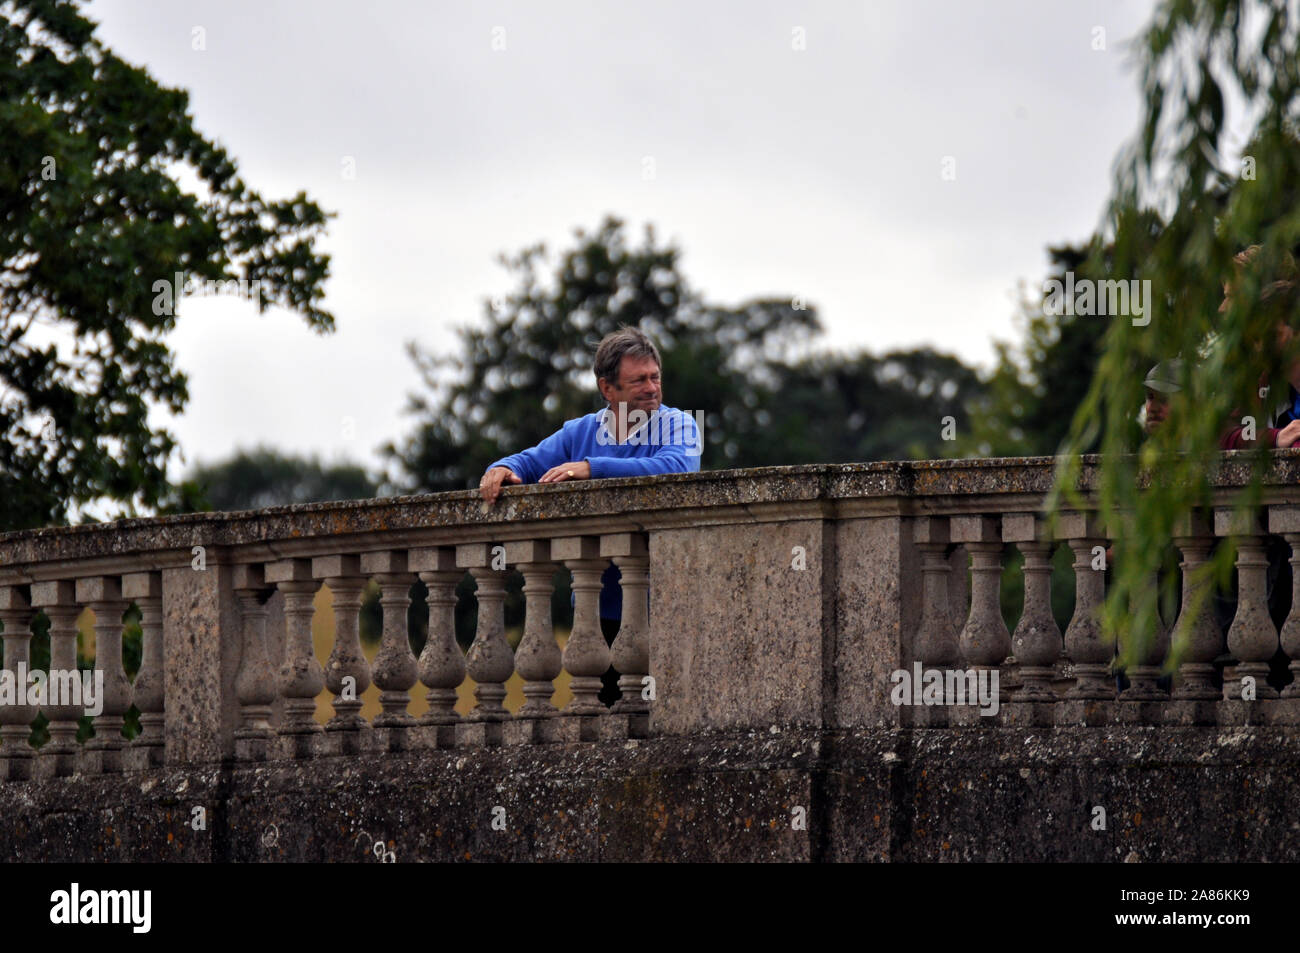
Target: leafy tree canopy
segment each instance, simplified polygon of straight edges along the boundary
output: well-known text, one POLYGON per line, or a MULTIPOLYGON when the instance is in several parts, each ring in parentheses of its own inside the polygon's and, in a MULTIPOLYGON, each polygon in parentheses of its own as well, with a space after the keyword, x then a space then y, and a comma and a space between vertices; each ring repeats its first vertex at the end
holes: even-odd
POLYGON ((951 455, 973 405, 986 391, 976 371, 953 356, 922 348, 875 355, 862 351, 851 355, 819 353, 778 369, 778 384, 770 393, 772 423, 765 441, 754 448, 760 457, 748 465, 777 465, 798 462, 844 462, 915 458, 926 459, 951 455))
MULTIPOLYGON (((1083 313, 1079 308, 1047 307, 1049 295, 1034 293, 1022 286, 1019 304, 1018 328, 1022 336, 1019 342, 995 341, 997 359, 985 392, 974 401, 970 428, 960 434, 957 446, 963 456, 988 457, 1054 455, 1064 448, 1075 414, 1090 389, 1100 356, 1105 317, 1083 313)), ((1111 249, 1103 249, 1101 270, 1095 267, 1089 244, 1048 247, 1050 266, 1046 282, 1073 283, 1076 301, 1085 282, 1101 282, 1111 276, 1111 249)), ((1136 406, 1132 407, 1126 441, 1133 442, 1137 434, 1136 406)), ((1098 448, 1096 435, 1081 451, 1092 452, 1098 448)))
POLYGON ((73 0, 5 0, 0 3, 0 247, 0 530, 66 522, 70 506, 106 498, 123 504, 124 516, 155 505, 169 492, 166 462, 175 445, 172 435, 148 426, 149 399, 180 413, 187 400, 186 376, 175 367, 164 337, 176 324, 176 287, 190 281, 242 281, 262 311, 274 304, 296 311, 319 333, 333 330, 333 317, 321 307, 329 259, 313 249, 328 216, 303 194, 269 201, 244 183, 227 151, 195 130, 186 92, 161 86, 144 70, 123 61, 95 37, 96 26, 73 0))
POLYGON ((229 458, 213 464, 197 466, 190 472, 184 485, 186 496, 163 509, 167 512, 187 512, 197 510, 235 511, 301 503, 370 498, 377 494, 376 482, 360 466, 353 464, 324 465, 315 455, 305 458, 283 454, 272 448, 260 446, 251 450, 240 450, 229 458))

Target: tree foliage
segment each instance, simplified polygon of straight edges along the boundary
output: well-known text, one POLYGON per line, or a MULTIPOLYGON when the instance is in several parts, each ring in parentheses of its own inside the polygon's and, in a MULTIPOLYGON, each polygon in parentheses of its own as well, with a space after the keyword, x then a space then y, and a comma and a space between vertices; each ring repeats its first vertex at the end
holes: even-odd
POLYGON ((949 456, 953 446, 944 433, 959 434, 973 404, 985 391, 977 372, 954 356, 920 348, 889 352, 879 356, 863 351, 852 354, 819 353, 778 369, 778 384, 772 391, 768 439, 755 448, 759 456, 746 465, 781 465, 796 462, 845 462, 949 456))
POLYGON ((270 447, 260 446, 250 450, 240 450, 224 461, 193 467, 186 479, 187 495, 168 508, 167 512, 185 512, 197 510, 236 511, 301 503, 372 498, 379 491, 375 481, 361 466, 353 464, 324 465, 316 455, 305 458, 284 454, 270 447))
MULTIPOLYGON (((1101 514, 1115 526, 1121 514, 1132 520, 1117 541, 1113 579, 1107 597, 1104 626, 1123 639, 1129 662, 1156 627, 1158 594, 1150 582, 1180 521, 1194 509, 1211 504, 1211 477, 1217 466, 1220 433, 1228 422, 1249 414, 1264 428, 1269 405, 1287 391, 1287 368, 1298 354, 1277 346, 1276 322, 1289 317, 1265 302, 1261 292, 1281 273, 1285 254, 1300 241, 1300 157, 1293 132, 1300 101, 1298 24, 1284 0, 1165 0, 1138 45, 1145 107, 1141 133, 1121 158, 1104 227, 1092 243, 1089 266, 1114 278, 1150 279, 1158 308, 1147 326, 1117 316, 1107 322, 1096 376, 1072 423, 1067 449, 1074 453, 1098 441, 1101 450, 1099 499, 1101 514), (1168 420, 1133 454, 1127 423, 1142 401, 1144 372, 1157 361, 1177 357, 1187 360, 1187 378, 1171 401, 1168 420), (1262 246, 1255 266, 1244 271, 1226 313, 1219 313, 1224 283, 1235 279, 1233 255, 1252 243, 1262 246), (1226 102, 1244 103, 1241 113, 1228 116, 1226 102), (1233 141, 1229 128, 1246 129, 1244 141, 1233 141)), ((1075 492, 1079 460, 1072 455, 1060 471, 1053 505, 1084 505, 1075 492)), ((1258 503, 1260 479, 1270 460, 1264 453, 1255 456, 1252 485, 1235 499, 1247 514, 1258 503)), ((1224 545, 1206 572, 1224 575, 1234 551, 1224 545)))
POLYGON ((96 25, 71 0, 3 0, 0 8, 0 259, 0 530, 66 522, 70 506, 106 498, 122 503, 125 514, 156 505, 169 491, 166 462, 175 445, 171 434, 148 426, 149 399, 180 413, 188 399, 185 374, 175 367, 164 338, 176 323, 176 308, 161 300, 159 282, 240 280, 257 289, 260 310, 275 304, 298 312, 319 333, 333 330, 333 317, 320 307, 329 259, 313 249, 328 216, 302 193, 283 201, 267 200, 244 183, 227 151, 195 130, 185 91, 160 86, 147 72, 120 59, 95 37, 96 25))
MULTIPOLYGON (((1071 313, 1053 314, 1044 305, 1044 295, 1034 295, 1022 286, 1018 306, 1019 342, 995 341, 997 359, 984 392, 975 399, 969 428, 959 439, 958 448, 962 455, 988 457, 1049 455, 1057 453, 1065 443, 1075 412, 1088 392, 1100 355, 1099 317, 1071 313)), ((1064 282, 1069 272, 1082 279, 1102 278, 1087 271, 1088 247, 1065 245, 1047 249, 1051 263, 1048 279, 1064 282)))

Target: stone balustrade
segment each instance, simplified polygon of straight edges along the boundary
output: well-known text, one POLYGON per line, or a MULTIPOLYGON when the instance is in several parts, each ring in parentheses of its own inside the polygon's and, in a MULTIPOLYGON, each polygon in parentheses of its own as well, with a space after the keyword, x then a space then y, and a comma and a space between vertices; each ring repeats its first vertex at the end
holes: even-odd
MULTIPOLYGON (((1221 504, 1188 520, 1169 542, 1181 558, 1184 605, 1197 598, 1190 571, 1207 559, 1217 539, 1238 545, 1236 614, 1226 627, 1210 611, 1160 624, 1121 687, 1113 667, 1115 648, 1095 618, 1106 584, 1095 557, 1121 532, 1086 512, 1064 513, 1051 537, 1041 510, 1054 473, 1052 458, 801 466, 511 488, 490 508, 469 492, 137 520, 0 534, 0 613, 7 675, 28 669, 33 620, 48 616, 51 673, 76 669, 77 619, 86 607, 94 611, 95 676, 103 686, 92 740, 78 744, 76 705, 30 706, 24 693, 0 707, 0 775, 8 781, 144 771, 215 762, 263 763, 442 749, 581 743, 788 726, 810 728, 1298 724, 1300 617, 1295 607, 1279 630, 1268 613, 1266 538, 1285 538, 1293 568, 1300 560, 1300 454, 1278 453, 1257 522, 1239 523, 1227 503, 1249 476, 1243 455, 1226 455, 1216 479, 1221 504), (598 610, 602 573, 612 560, 622 572, 624 617, 611 649, 602 634, 598 610), (1063 632, 1051 610, 1052 555, 1063 546, 1073 557, 1075 609, 1063 632), (357 623, 363 589, 373 579, 382 590, 382 642, 372 663, 363 652, 357 623), (575 620, 562 653, 550 623, 553 576, 560 569, 571 573, 575 620), (455 641, 455 589, 468 571, 476 585, 477 631, 467 654, 455 641), (516 650, 506 640, 503 610, 508 570, 523 576, 527 622, 516 650), (410 592, 417 577, 428 588, 429 636, 417 659, 406 634, 410 592), (1023 555, 1023 609, 1010 629, 1000 602, 1000 585, 1013 550, 1023 555), (312 649, 313 599, 323 585, 332 593, 335 627, 327 660, 312 649), (122 657, 123 615, 131 605, 139 611, 143 660, 132 683, 122 657), (609 664, 619 672, 620 699, 609 709, 598 697, 609 664), (49 741, 37 750, 27 740, 38 708, 49 721, 49 741), (505 683, 518 672, 525 702, 513 713, 504 706, 505 683), (468 677, 475 685, 472 711, 456 712, 457 690, 468 677), (427 690, 428 709, 417 718, 407 710, 416 684, 427 690), (121 729, 132 704, 140 711, 140 733, 128 742, 121 729), (361 694, 374 683, 381 713, 363 718, 361 694), (551 700, 562 671, 573 699, 558 711, 551 700), (932 670, 947 680, 939 705, 926 692, 932 670), (1163 670, 1173 644, 1185 646, 1170 678, 1163 670), (317 696, 331 694, 331 717, 317 721, 317 696), (956 685, 984 696, 953 703, 956 685)), ((1095 460, 1088 460, 1079 484, 1086 493, 1095 482, 1095 460)))

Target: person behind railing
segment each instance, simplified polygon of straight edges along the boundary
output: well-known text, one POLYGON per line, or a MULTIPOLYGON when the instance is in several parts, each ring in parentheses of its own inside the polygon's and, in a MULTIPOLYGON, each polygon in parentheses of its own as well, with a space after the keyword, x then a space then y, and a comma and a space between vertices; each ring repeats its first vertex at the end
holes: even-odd
MULTIPOLYGON (((480 484, 480 497, 490 505, 497 501, 503 485, 698 472, 704 437, 692 414, 663 405, 662 361, 653 340, 637 328, 624 326, 602 338, 596 350, 593 369, 598 389, 606 404, 605 409, 565 422, 562 428, 533 447, 500 459, 487 467, 480 484)), ((603 573, 600 603, 601 628, 611 646, 621 620, 620 572, 613 564, 603 573)), ((600 699, 608 705, 618 699, 617 675, 612 667, 605 673, 600 699)))
MULTIPOLYGON (((1266 282, 1260 292, 1260 306, 1275 314, 1271 345, 1283 359, 1295 351, 1287 366, 1288 393, 1274 404, 1264 427, 1258 427, 1235 410, 1219 441, 1223 450, 1270 448, 1287 449, 1300 443, 1300 344, 1294 324, 1300 313, 1300 291, 1294 259, 1289 254, 1284 257, 1276 279, 1266 282), (1254 439, 1246 439, 1252 429, 1256 435, 1254 439)), ((1289 545, 1281 537, 1270 534, 1263 537, 1268 565, 1266 580, 1266 602, 1273 624, 1280 629, 1291 609, 1292 582, 1289 545)), ((1253 244, 1234 257, 1236 275, 1224 284, 1224 296, 1218 312, 1225 313, 1229 308, 1243 273, 1257 262, 1261 246, 1253 244)), ((1214 600, 1219 621, 1225 632, 1235 616, 1237 601, 1236 571, 1227 591, 1216 589, 1214 600)), ((1286 657, 1279 648, 1270 662, 1269 684, 1279 689, 1291 680, 1286 657)), ((1268 383, 1265 374, 1260 376, 1261 396, 1268 383)), ((1221 540, 1216 539, 1210 555, 1218 551, 1221 540)))
POLYGON ((1143 405, 1138 415, 1138 423, 1146 435, 1152 435, 1167 418, 1169 395, 1181 391, 1180 383, 1184 362, 1178 359, 1159 363, 1152 367, 1144 380, 1145 398, 1143 405))
MULTIPOLYGON (((1162 426, 1168 417, 1170 396, 1180 392, 1185 363, 1179 358, 1158 363, 1150 369, 1144 380, 1145 398, 1136 419, 1144 435, 1151 436, 1162 426)), ((1106 551, 1106 584, 1109 585, 1111 568, 1114 557, 1114 546, 1109 546, 1106 551)), ((1121 692, 1128 688, 1129 681, 1123 671, 1116 671, 1116 688, 1121 692)), ((1172 678, 1164 674, 1155 682, 1160 689, 1167 691, 1172 689, 1172 678)), ((1159 591, 1171 567, 1160 569, 1157 586, 1159 591)))
MULTIPOLYGON (((1170 396, 1180 392, 1185 363, 1179 358, 1153 365, 1144 380, 1145 400, 1137 419, 1145 435, 1153 435, 1166 421, 1170 396)), ((1291 446, 1300 436, 1300 365, 1299 359, 1291 368, 1291 395, 1287 406, 1279 408, 1275 416, 1276 426, 1269 428, 1267 437, 1250 443, 1243 440, 1240 426, 1226 431, 1222 443, 1225 450, 1256 446, 1291 446)), ((1280 628, 1290 611, 1291 581, 1288 544, 1280 537, 1268 534, 1264 539, 1268 566, 1266 577, 1266 601, 1273 623, 1280 628)), ((1226 633, 1236 615, 1238 588, 1235 571, 1227 587, 1215 586, 1212 598, 1213 609, 1221 631, 1226 633)), ((1287 661, 1280 648, 1270 664, 1269 683, 1278 689, 1289 680, 1287 661)), ((1290 282, 1279 282, 1265 290, 1275 306, 1281 295, 1291 293, 1290 282)), ((1293 331, 1283 320, 1277 332, 1279 348, 1289 346, 1293 331)), ((1219 684, 1224 666, 1233 662, 1226 652, 1215 660, 1215 683, 1219 684)), ((1216 536, 1208 556, 1212 558, 1224 541, 1216 536)), ((1128 686, 1123 672, 1117 674, 1117 686, 1121 691, 1128 686)), ((1225 301, 1219 311, 1226 310, 1232 286, 1225 284, 1225 301)), ((1167 675, 1156 683, 1167 691, 1171 686, 1167 675)), ((1244 253, 1236 258, 1240 267, 1252 259, 1244 253)), ((1161 570, 1160 579, 1168 572, 1179 570, 1168 567, 1161 570)), ((1174 587, 1181 603, 1181 584, 1174 587)), ((1113 556, 1112 548, 1107 551, 1108 566, 1113 556)))
MULTIPOLYGON (((1242 420, 1236 411, 1221 437, 1221 447, 1225 450, 1260 448, 1290 448, 1300 441, 1300 352, 1287 366, 1288 393, 1276 403, 1264 428, 1242 420), (1255 439, 1246 439, 1251 430, 1256 432, 1255 439)), ((1289 254, 1283 261, 1279 278, 1265 284, 1260 293, 1260 306, 1276 313, 1273 345, 1282 356, 1299 344, 1293 323, 1300 312, 1300 288, 1296 281, 1296 265, 1289 254)), ((1237 275, 1224 284, 1224 297, 1219 309, 1220 314, 1228 310, 1243 272, 1257 260, 1260 246, 1252 245, 1234 257, 1237 275)), ((1263 389, 1269 382, 1261 375, 1260 385, 1263 389)))

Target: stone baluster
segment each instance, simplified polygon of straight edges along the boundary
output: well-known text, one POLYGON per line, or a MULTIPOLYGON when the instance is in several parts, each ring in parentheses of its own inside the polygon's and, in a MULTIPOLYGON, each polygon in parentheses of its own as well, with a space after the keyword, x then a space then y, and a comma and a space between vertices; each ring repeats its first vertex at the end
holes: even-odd
POLYGON ((498 745, 503 741, 502 723, 511 717, 503 704, 506 693, 505 683, 514 672, 513 653, 504 635, 504 600, 506 575, 504 549, 479 543, 458 545, 456 549, 458 566, 469 569, 477 584, 476 595, 478 606, 476 636, 466 656, 467 673, 475 680, 475 704, 466 721, 457 726, 457 744, 462 745, 498 745))
POLYGON ((1280 694, 1281 701, 1277 706, 1279 723, 1300 724, 1300 506, 1274 505, 1269 508, 1268 521, 1270 532, 1282 535, 1290 547, 1290 565, 1292 576, 1292 599, 1290 611, 1280 633, 1280 644, 1289 661, 1288 667, 1293 680, 1283 688, 1280 694))
MULTIPOLYGON (((76 599, 75 586, 71 580, 35 582, 31 588, 33 606, 41 608, 50 620, 50 675, 60 677, 71 691, 71 686, 67 679, 83 679, 77 667, 77 634, 76 622, 82 610, 76 599)), ((59 699, 63 704, 42 706, 49 723, 50 740, 40 749, 35 768, 36 775, 43 778, 71 776, 76 770, 81 746, 77 743, 78 721, 84 709, 73 703, 76 699, 67 697, 64 691, 65 697, 59 699)))
POLYGON ((1052 611, 1050 590, 1052 541, 1046 534, 1045 520, 1031 512, 1005 515, 1002 520, 1003 541, 1017 545, 1023 555, 1024 598, 1022 614, 1012 637, 1012 651, 1018 661, 1021 683, 1011 696, 1010 721, 1019 724, 1052 725, 1055 718, 1054 707, 1057 697, 1051 685, 1055 664, 1062 652, 1063 638, 1052 611))
POLYGON ((373 721, 379 750, 395 752, 408 750, 411 746, 411 731, 416 721, 407 711, 410 701, 410 690, 416 684, 418 671, 417 661, 411 648, 408 627, 408 611, 411 603, 410 589, 415 577, 408 567, 406 551, 389 551, 366 552, 361 558, 362 575, 376 578, 381 588, 381 602, 383 625, 381 646, 373 665, 374 682, 381 690, 380 699, 381 711, 373 721))
MULTIPOLYGON (((949 555, 951 541, 948 517, 918 517, 913 522, 913 539, 921 556, 921 574, 922 586, 921 613, 909 662, 920 662, 923 669, 950 669, 955 667, 959 658, 958 638, 962 623, 951 611, 952 562, 949 555)), ((902 724, 918 727, 940 727, 948 724, 948 709, 946 705, 932 706, 901 707, 902 724)))
POLYGON ((1120 695, 1122 720, 1139 723, 1156 723, 1164 717, 1162 704, 1170 697, 1157 683, 1162 674, 1162 666, 1170 649, 1170 631, 1160 614, 1159 572, 1151 572, 1148 585, 1155 598, 1155 615, 1152 630, 1147 633, 1138 633, 1131 627, 1128 634, 1120 640, 1119 649, 1123 658, 1129 648, 1128 639, 1136 640, 1138 648, 1135 663, 1128 668, 1129 686, 1120 695))
MULTIPOLYGON (((1000 667, 1011 653, 1011 637, 1001 613, 1000 592, 1002 542, 999 519, 980 516, 956 516, 949 521, 953 541, 964 543, 971 557, 971 599, 969 613, 958 640, 959 656, 980 682, 997 686, 998 706, 1008 701, 1000 679, 1000 667)), ((965 704, 954 704, 958 699, 949 699, 951 724, 980 724, 980 708, 967 696, 965 704)))
POLYGON ((611 648, 611 663, 619 675, 620 698, 612 707, 604 726, 607 737, 611 732, 618 737, 648 737, 650 702, 642 693, 653 684, 653 680, 647 681, 649 674, 649 624, 648 607, 649 567, 648 546, 645 536, 638 534, 605 534, 600 541, 602 557, 611 557, 621 572, 622 606, 620 627, 611 648))
POLYGON ((265 603, 272 591, 265 579, 264 566, 257 564, 236 564, 232 569, 232 586, 240 608, 241 654, 235 682, 236 696, 240 706, 240 722, 234 733, 236 759, 243 761, 264 761, 271 754, 274 732, 270 723, 272 708, 276 695, 275 673, 269 658, 266 635, 267 611, 265 603))
POLYGON ((341 554, 312 558, 312 573, 332 592, 335 635, 332 650, 325 667, 325 685, 334 696, 332 703, 334 714, 325 725, 326 736, 331 744, 331 753, 342 755, 360 754, 367 745, 370 726, 360 713, 363 703, 360 697, 371 684, 371 670, 360 645, 359 614, 366 579, 361 574, 359 556, 341 554))
POLYGON ((125 674, 122 657, 123 614, 127 606, 122 595, 120 578, 107 576, 77 579, 76 586, 77 602, 89 605, 95 615, 96 656, 93 677, 96 683, 96 704, 102 704, 102 710, 94 719, 93 726, 95 735, 83 749, 83 768, 86 773, 119 773, 122 769, 122 752, 127 743, 122 733, 125 715, 131 703, 131 685, 125 674))
POLYGON ((1256 518, 1241 518, 1228 508, 1215 510, 1217 535, 1234 537, 1238 546, 1237 570, 1238 592, 1236 612, 1228 632, 1228 650, 1237 661, 1235 669, 1224 675, 1222 714, 1227 723, 1255 722, 1260 718, 1256 701, 1277 698, 1279 693, 1266 682, 1270 660, 1279 648, 1279 634, 1270 616, 1266 595, 1266 577, 1268 565, 1261 526, 1256 518))
POLYGON ((514 667, 525 681, 523 690, 525 701, 515 719, 505 725, 506 743, 527 744, 559 740, 555 717, 558 713, 551 700, 554 690, 554 680, 562 670, 561 652, 555 639, 551 615, 551 602, 554 589, 553 577, 557 567, 551 560, 549 541, 530 541, 507 542, 505 553, 507 563, 519 567, 525 582, 523 590, 526 602, 525 630, 514 656, 514 667))
POLYGON ((284 756, 295 759, 307 759, 315 756, 323 728, 315 719, 317 697, 325 687, 324 672, 314 652, 312 629, 314 596, 320 585, 312 574, 310 561, 306 559, 289 559, 265 564, 264 577, 267 582, 275 584, 284 597, 285 633, 285 653, 279 673, 279 687, 283 700, 283 718, 279 731, 284 756))
POLYGON ((572 573, 572 588, 575 598, 573 627, 562 656, 564 668, 570 675, 571 700, 564 710, 560 728, 565 741, 597 740, 602 734, 600 722, 609 712, 598 696, 602 686, 601 677, 610 665, 610 652, 599 624, 599 601, 602 575, 608 562, 599 557, 599 539, 592 537, 566 537, 553 540, 551 546, 552 557, 561 561, 572 573))
POLYGON ((40 708, 27 704, 29 680, 31 625, 35 612, 26 593, 16 586, 0 586, 0 620, 3 624, 4 666, 2 678, 7 683, 0 687, 0 780, 26 780, 32 776, 32 765, 35 751, 29 743, 30 725, 40 708))
POLYGON ((1294 680, 1281 691, 1281 698, 1287 701, 1288 716, 1287 723, 1294 724, 1298 722, 1300 695, 1300 532, 1286 532, 1284 537, 1291 548, 1290 564, 1292 575, 1292 599, 1291 608, 1280 634, 1281 647, 1289 660, 1288 668, 1294 680))
POLYGON ((1206 515, 1195 511, 1175 526, 1172 539, 1182 555, 1182 596, 1180 612, 1173 628, 1171 646, 1182 655, 1179 667, 1179 684, 1175 687, 1165 720, 1170 723, 1189 724, 1213 724, 1215 720, 1215 702, 1221 694, 1212 684, 1214 669, 1213 662, 1224 648, 1224 638, 1215 613, 1212 579, 1200 578, 1213 542, 1212 527, 1206 515), (1202 600, 1198 611, 1192 612, 1198 600, 1202 600))
POLYGON ((131 743, 129 752, 134 770, 147 769, 164 763, 165 746, 164 659, 161 574, 157 572, 128 573, 122 577, 122 595, 136 604, 141 612, 141 664, 132 685, 133 701, 139 712, 140 732, 131 743))
POLYGON ((1101 611, 1105 596, 1105 564, 1106 536, 1094 514, 1071 512, 1059 516, 1057 536, 1068 543, 1075 557, 1075 608, 1064 635, 1065 649, 1073 670, 1074 686, 1067 691, 1065 703, 1057 706, 1057 721, 1062 724, 1102 725, 1112 720, 1116 688, 1110 665, 1115 650, 1104 638, 1101 621, 1101 611))
POLYGON ((947 668, 957 664, 959 656, 958 648, 959 622, 952 614, 949 601, 951 566, 948 556, 950 545, 949 520, 945 517, 921 517, 914 520, 913 537, 922 558, 922 598, 921 615, 914 643, 914 661, 920 661, 926 667, 947 668))
POLYGON ((455 609, 457 602, 455 590, 465 573, 456 567, 455 552, 451 547, 432 547, 408 551, 408 568, 417 572, 428 589, 427 602, 429 610, 427 638, 418 663, 419 680, 427 689, 428 710, 419 720, 419 725, 427 727, 429 746, 438 748, 455 747, 456 727, 461 718, 455 710, 458 686, 464 681, 467 671, 465 657, 456 640, 455 609))

